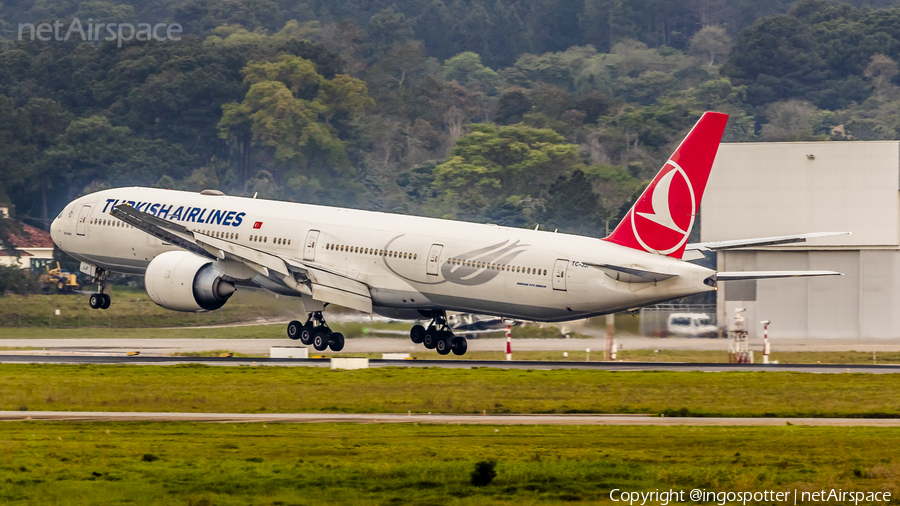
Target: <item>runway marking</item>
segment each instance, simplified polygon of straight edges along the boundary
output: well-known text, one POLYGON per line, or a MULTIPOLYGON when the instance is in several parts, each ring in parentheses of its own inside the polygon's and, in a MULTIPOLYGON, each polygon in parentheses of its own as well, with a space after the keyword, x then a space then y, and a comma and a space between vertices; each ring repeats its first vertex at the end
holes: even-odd
POLYGON ((357 414, 287 413, 283 414, 199 413, 121 412, 9 411, 0 411, 0 421, 59 421, 82 422, 190 422, 225 423, 405 423, 488 425, 623 425, 646 426, 823 426, 863 426, 900 427, 900 419, 802 418, 712 418, 690 417, 663 417, 652 415, 544 415, 412 414, 357 414))

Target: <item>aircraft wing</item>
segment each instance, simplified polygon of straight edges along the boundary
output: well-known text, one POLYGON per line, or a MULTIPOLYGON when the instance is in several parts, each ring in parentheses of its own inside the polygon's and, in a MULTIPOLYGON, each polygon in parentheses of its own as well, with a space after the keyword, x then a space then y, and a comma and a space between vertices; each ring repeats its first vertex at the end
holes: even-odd
POLYGON ((779 245, 804 242, 808 239, 813 238, 840 235, 849 235, 851 232, 818 232, 813 233, 746 239, 719 241, 687 244, 684 250, 705 251, 714 251, 747 247, 755 246, 757 247, 779 245))
POLYGON ((158 238, 163 241, 175 245, 198 255, 211 259, 215 258, 196 243, 193 238, 192 232, 181 225, 141 212, 126 204, 121 204, 113 209, 110 214, 128 224, 158 238))
POLYGON ((765 279, 772 279, 796 277, 803 277, 844 275, 842 273, 833 271, 740 271, 734 272, 718 272, 715 276, 715 280, 720 281, 754 280, 765 279))
POLYGON ((219 269, 227 275, 240 279, 249 279, 258 274, 280 280, 289 288, 321 302, 332 303, 370 313, 372 312, 372 303, 368 286, 337 271, 309 262, 287 259, 231 241, 192 231, 179 224, 150 215, 125 204, 120 204, 111 211, 111 215, 151 235, 196 254, 216 261, 219 269))

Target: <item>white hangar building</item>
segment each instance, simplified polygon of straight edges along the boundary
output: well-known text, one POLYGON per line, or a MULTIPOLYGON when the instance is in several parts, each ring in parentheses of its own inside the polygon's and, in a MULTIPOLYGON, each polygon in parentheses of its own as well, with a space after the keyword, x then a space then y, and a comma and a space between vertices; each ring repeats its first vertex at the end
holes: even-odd
POLYGON ((717 294, 718 322, 731 324, 735 308, 744 306, 751 336, 762 334, 761 320, 772 320, 768 333, 773 337, 824 338, 900 338, 900 141, 854 142, 729 143, 721 145, 701 205, 701 238, 702 242, 795 234, 810 232, 852 232, 848 235, 818 238, 802 244, 720 251, 717 257, 719 271, 762 270, 832 270, 842 272, 844 276, 751 281, 720 282, 717 294))

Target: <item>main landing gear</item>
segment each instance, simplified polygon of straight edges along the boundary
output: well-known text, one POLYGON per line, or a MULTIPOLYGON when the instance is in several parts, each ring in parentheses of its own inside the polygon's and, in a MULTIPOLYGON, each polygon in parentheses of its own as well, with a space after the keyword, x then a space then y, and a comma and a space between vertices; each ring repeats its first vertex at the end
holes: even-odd
POLYGON ((89 305, 93 309, 108 309, 111 303, 111 299, 109 295, 103 293, 105 288, 105 280, 108 274, 108 271, 98 268, 97 270, 96 281, 98 285, 98 293, 90 295, 89 305))
POLYGON ((328 347, 334 352, 338 352, 342 350, 344 346, 344 337, 341 333, 333 332, 328 326, 321 312, 312 312, 304 325, 297 321, 292 321, 288 324, 287 331, 288 337, 293 340, 300 340, 303 345, 311 345, 318 351, 325 351, 328 347))
POLYGON ((445 311, 432 311, 432 320, 427 328, 420 325, 415 325, 410 332, 410 337, 413 343, 417 344, 422 343, 428 349, 434 349, 441 355, 448 355, 451 351, 456 355, 464 355, 467 350, 467 341, 465 337, 454 335, 448 325, 445 311))

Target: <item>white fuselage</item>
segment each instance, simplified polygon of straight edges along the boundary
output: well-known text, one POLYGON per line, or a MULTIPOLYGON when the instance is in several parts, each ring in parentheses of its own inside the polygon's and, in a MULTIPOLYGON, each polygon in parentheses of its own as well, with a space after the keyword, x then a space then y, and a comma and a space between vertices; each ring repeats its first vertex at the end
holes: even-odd
MULTIPOLYGON (((542 321, 563 321, 638 307, 647 304, 715 289, 703 283, 716 272, 697 265, 664 256, 638 251, 594 238, 525 229, 294 203, 136 187, 105 190, 72 201, 52 224, 50 233, 59 247, 77 259, 114 272, 143 274, 149 262, 162 253, 180 249, 110 216, 113 205, 127 202, 138 210, 178 223, 184 227, 282 257, 327 267, 368 285, 376 313, 410 318, 421 310, 444 309, 542 321), (676 275, 660 282, 627 283, 616 280, 590 264, 608 264, 676 275)), ((270 280, 254 278, 254 284, 289 295, 300 295, 270 280)))

